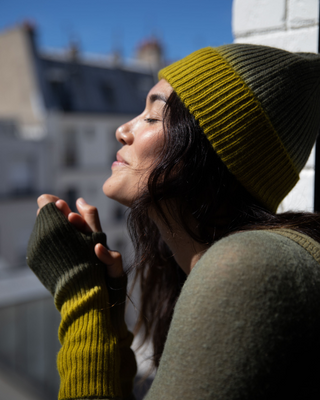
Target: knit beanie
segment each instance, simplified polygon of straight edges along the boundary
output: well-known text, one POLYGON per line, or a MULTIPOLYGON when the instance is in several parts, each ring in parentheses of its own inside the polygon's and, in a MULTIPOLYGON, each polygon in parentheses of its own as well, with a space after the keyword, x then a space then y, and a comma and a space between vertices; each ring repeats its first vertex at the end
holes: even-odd
POLYGON ((320 55, 305 53, 292 53, 282 50, 264 46, 244 44, 232 44, 214 48, 208 47, 195 52, 185 58, 166 67, 159 72, 159 79, 163 78, 168 81, 189 111, 196 119, 216 152, 229 170, 246 189, 268 209, 275 212, 279 204, 299 180, 299 174, 307 161, 320 128, 320 55))

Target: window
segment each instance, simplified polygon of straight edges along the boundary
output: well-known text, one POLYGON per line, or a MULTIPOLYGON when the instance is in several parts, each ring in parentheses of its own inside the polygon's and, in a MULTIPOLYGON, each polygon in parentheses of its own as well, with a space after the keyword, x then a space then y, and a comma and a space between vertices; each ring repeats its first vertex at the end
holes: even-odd
POLYGON ((68 188, 65 193, 64 198, 65 200, 68 204, 70 208, 73 212, 77 212, 76 203, 77 198, 79 197, 78 192, 75 188, 68 188))
POLYGON ((64 158, 63 162, 64 166, 69 167, 73 167, 77 166, 78 162, 78 153, 76 136, 76 132, 74 129, 70 129, 64 132, 64 158))
POLYGON ((35 189, 35 161, 31 158, 14 159, 8 166, 8 173, 7 177, 8 181, 9 191, 12 194, 19 195, 23 195, 32 193, 35 189))
POLYGON ((53 81, 55 82, 50 82, 50 85, 52 93, 56 106, 60 109, 64 111, 71 111, 72 109, 72 100, 71 95, 69 91, 65 82, 61 82, 53 81))
POLYGON ((60 109, 64 111, 71 111, 73 107, 72 106, 72 98, 70 90, 68 86, 68 77, 66 71, 63 69, 58 68, 54 68, 48 70, 46 74, 47 79, 49 83, 49 86, 51 90, 52 99, 56 108, 60 109))
POLYGON ((103 82, 100 87, 101 92, 103 99, 106 104, 106 108, 111 109, 113 109, 115 105, 115 95, 113 87, 111 87, 108 83, 104 82, 103 82))

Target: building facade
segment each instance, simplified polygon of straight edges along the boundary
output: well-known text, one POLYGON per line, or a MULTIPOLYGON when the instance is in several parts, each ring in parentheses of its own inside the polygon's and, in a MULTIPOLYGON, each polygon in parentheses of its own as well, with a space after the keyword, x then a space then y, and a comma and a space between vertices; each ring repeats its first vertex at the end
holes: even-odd
MULTIPOLYGON (((122 251, 126 243, 124 208, 105 198, 101 189, 103 183, 111 173, 111 166, 119 146, 115 138, 115 129, 142 111, 147 93, 154 84, 154 70, 142 61, 133 66, 122 65, 111 58, 91 59, 80 54, 76 46, 72 45, 67 51, 51 54, 43 54, 37 50, 35 29, 29 25, 22 25, 0 34, 0 119, 4 130, 6 122, 11 121, 15 132, 10 139, 2 133, 1 140, 2 164, 0 190, 0 232, 6 217, 10 214, 7 203, 19 200, 20 206, 41 193, 53 193, 67 200, 74 209, 75 198, 82 197, 99 208, 102 226, 110 236, 110 246, 119 245, 122 251)), ((14 232, 25 232, 25 248, 32 224, 25 218, 14 218, 20 225, 15 223, 14 232)), ((18 263, 9 259, 14 254, 23 253, 20 249, 9 247, 0 239, 1 258, 8 259, 9 264, 18 263)), ((5 236, 10 242, 10 234, 5 236)))
POLYGON ((126 65, 113 57, 99 57, 91 58, 81 54, 75 44, 65 51, 48 54, 41 53, 37 46, 35 29, 29 25, 21 25, 0 34, 0 326, 0 400, 51 399, 56 399, 59 383, 56 367, 56 355, 59 348, 57 333, 60 317, 48 293, 26 267, 26 248, 35 219, 37 207, 36 200, 41 193, 51 193, 65 199, 74 210, 76 198, 81 197, 98 208, 103 229, 108 234, 108 245, 130 258, 131 249, 126 229, 126 208, 105 197, 101 187, 111 173, 111 165, 120 146, 115 137, 116 128, 143 111, 146 95, 155 82, 155 66, 140 60, 130 65, 126 65))

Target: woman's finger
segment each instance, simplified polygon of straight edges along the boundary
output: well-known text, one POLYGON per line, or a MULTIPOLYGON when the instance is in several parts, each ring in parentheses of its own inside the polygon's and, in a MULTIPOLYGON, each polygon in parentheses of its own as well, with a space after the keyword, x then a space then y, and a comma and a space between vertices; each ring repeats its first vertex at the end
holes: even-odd
POLYGON ((72 213, 68 214, 68 218, 69 222, 73 224, 78 230, 85 233, 92 232, 92 230, 88 225, 82 216, 77 213, 71 212, 72 213))
POLYGON ((122 276, 123 275, 123 271, 122 258, 120 253, 106 249, 102 244, 97 244, 95 247, 95 252, 100 261, 106 265, 108 275, 113 278, 117 278, 122 276))
POLYGON ((43 194, 37 198, 37 203, 40 209, 45 206, 45 205, 49 203, 58 201, 59 199, 59 197, 49 194, 43 194))
POLYGON ((55 202, 56 207, 57 207, 67 218, 71 212, 72 212, 69 206, 64 200, 60 199, 55 202))
POLYGON ((86 232, 92 232, 91 228, 89 227, 82 216, 76 213, 72 212, 72 211, 67 203, 63 200, 59 199, 56 203, 57 208, 68 218, 69 222, 73 224, 79 231, 86 232))
POLYGON ((37 201, 38 207, 39 207, 37 211, 37 216, 39 213, 41 208, 45 206, 45 205, 49 203, 58 201, 59 199, 59 197, 49 194, 42 194, 42 195, 38 197, 37 201))
POLYGON ((102 231, 99 217, 97 208, 85 202, 84 198, 79 198, 76 203, 77 208, 80 214, 83 218, 90 229, 94 232, 98 232, 102 231))

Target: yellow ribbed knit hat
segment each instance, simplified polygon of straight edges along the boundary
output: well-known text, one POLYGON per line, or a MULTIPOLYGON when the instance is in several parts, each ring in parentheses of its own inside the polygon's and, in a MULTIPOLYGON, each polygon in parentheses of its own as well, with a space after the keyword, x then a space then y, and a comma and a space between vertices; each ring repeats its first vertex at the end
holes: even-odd
POLYGON ((197 51, 183 59, 159 71, 159 79, 163 78, 169 82, 184 104, 197 120, 216 152, 230 171, 244 187, 266 207, 275 213, 279 204, 298 181, 300 172, 308 158, 320 128, 320 56, 316 54, 302 53, 292 53, 282 50, 264 46, 244 44, 233 44, 214 48, 209 47, 197 51))

